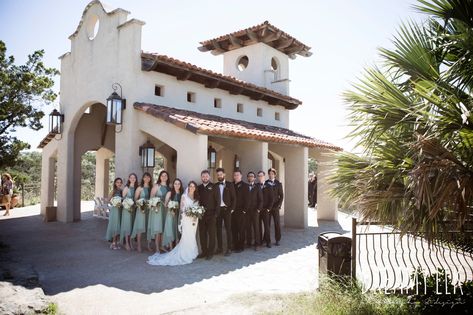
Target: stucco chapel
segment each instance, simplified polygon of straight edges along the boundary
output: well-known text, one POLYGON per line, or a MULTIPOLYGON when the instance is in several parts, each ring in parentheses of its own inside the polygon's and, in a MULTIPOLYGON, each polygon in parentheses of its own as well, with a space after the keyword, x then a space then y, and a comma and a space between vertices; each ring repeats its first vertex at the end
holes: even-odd
POLYGON ((39 146, 42 150, 41 214, 57 200, 57 219, 63 223, 81 220, 81 156, 88 151, 96 151, 96 171, 95 192, 97 196, 107 196, 109 192, 109 159, 114 158, 116 176, 126 178, 131 171, 140 175, 154 166, 155 155, 163 158, 165 168, 172 178, 178 177, 185 183, 192 179, 199 182, 201 170, 208 169, 214 174, 217 167, 224 167, 229 175, 237 166, 243 172, 265 170, 274 166, 286 192, 280 221, 287 227, 303 228, 308 226, 307 190, 308 158, 313 157, 318 161, 318 219, 337 220, 337 202, 330 197, 326 174, 330 167, 328 152, 341 150, 338 146, 289 130, 290 112, 296 110, 303 103, 289 95, 289 63, 294 58, 311 56, 310 48, 295 38, 267 22, 201 42, 198 48, 200 52, 223 56, 223 73, 219 73, 158 53, 141 51, 141 38, 144 22, 137 19, 128 19, 129 12, 120 8, 110 10, 105 8, 100 1, 92 1, 86 7, 75 31, 69 37, 71 44, 70 51, 61 56, 60 105, 50 116, 52 127, 39 146))

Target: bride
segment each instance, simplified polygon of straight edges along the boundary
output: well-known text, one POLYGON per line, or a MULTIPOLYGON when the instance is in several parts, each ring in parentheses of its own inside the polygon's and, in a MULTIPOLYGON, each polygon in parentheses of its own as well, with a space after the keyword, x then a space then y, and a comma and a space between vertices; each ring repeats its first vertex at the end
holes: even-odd
POLYGON ((196 237, 196 232, 198 223, 198 219, 185 215, 185 211, 190 207, 197 206, 199 202, 199 198, 197 190, 197 185, 194 181, 190 181, 181 199, 180 208, 181 220, 179 226, 182 236, 179 243, 176 246, 171 252, 163 254, 157 253, 148 257, 147 263, 151 265, 181 265, 190 263, 198 256, 198 249, 196 237))

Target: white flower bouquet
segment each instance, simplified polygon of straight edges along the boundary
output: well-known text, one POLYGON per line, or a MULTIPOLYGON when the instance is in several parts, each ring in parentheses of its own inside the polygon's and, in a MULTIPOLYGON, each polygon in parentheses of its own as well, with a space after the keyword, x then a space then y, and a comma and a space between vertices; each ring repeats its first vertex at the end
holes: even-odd
POLYGON ((122 204, 124 209, 128 210, 129 212, 133 212, 133 207, 134 203, 133 199, 129 198, 125 198, 124 200, 123 198, 122 204))
POLYGON ((149 201, 143 198, 136 200, 137 207, 138 206, 143 214, 146 210, 148 206, 149 201))
POLYGON ((156 213, 159 212, 160 207, 159 207, 162 202, 161 198, 159 197, 153 197, 148 201, 150 206, 156 213))
POLYGON ((186 215, 190 217, 195 217, 193 218, 201 219, 203 216, 205 212, 205 208, 202 206, 192 206, 194 207, 189 207, 186 211, 186 215))
POLYGON ((122 207, 122 198, 118 196, 113 196, 110 201, 110 203, 113 207, 120 208, 122 207))
POLYGON ((174 213, 175 214, 176 214, 179 208, 179 203, 176 201, 169 201, 168 204, 168 209, 174 213))

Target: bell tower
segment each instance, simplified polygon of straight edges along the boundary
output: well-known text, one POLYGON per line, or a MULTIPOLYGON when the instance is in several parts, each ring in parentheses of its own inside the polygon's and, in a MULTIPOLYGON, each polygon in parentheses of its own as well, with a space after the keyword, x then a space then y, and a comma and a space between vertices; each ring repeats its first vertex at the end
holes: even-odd
POLYGON ((198 49, 203 52, 210 51, 214 55, 224 54, 224 62, 223 73, 249 83, 275 91, 285 95, 289 95, 289 59, 295 59, 297 55, 308 57, 312 54, 309 47, 272 25, 267 20, 264 23, 242 30, 225 35, 206 41, 200 42, 201 46, 198 49))

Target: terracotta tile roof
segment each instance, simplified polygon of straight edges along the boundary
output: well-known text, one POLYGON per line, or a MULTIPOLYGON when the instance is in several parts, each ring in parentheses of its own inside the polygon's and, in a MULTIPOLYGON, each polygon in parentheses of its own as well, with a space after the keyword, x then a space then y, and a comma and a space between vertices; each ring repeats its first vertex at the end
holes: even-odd
POLYGON ((142 70, 147 71, 156 71, 175 76, 179 80, 189 80, 203 84, 209 88, 217 88, 229 91, 232 94, 239 94, 244 95, 256 100, 262 100, 267 102, 272 105, 279 105, 283 106, 287 109, 294 109, 301 105, 301 101, 286 95, 281 94, 275 91, 243 81, 231 76, 220 74, 174 58, 154 53, 147 53, 143 52, 141 55, 142 59, 142 70))
POLYGON ((134 108, 182 128, 186 129, 194 133, 219 136, 224 136, 251 139, 275 143, 295 144, 310 147, 316 147, 329 149, 338 151, 343 149, 332 144, 303 135, 299 134, 288 129, 233 119, 220 117, 215 115, 205 114, 153 104, 135 102, 134 108))
POLYGON ((42 140, 38 146, 39 147, 36 147, 40 149, 45 147, 55 136, 56 135, 52 133, 48 133, 42 140))
POLYGON ((309 51, 311 48, 268 22, 268 20, 260 24, 231 33, 208 40, 200 42, 201 46, 197 48, 203 52, 208 51, 212 51, 213 54, 217 55, 224 52, 253 44, 258 42, 262 42, 286 54, 291 58, 294 59, 296 54, 307 57, 311 56, 312 52, 309 51))

